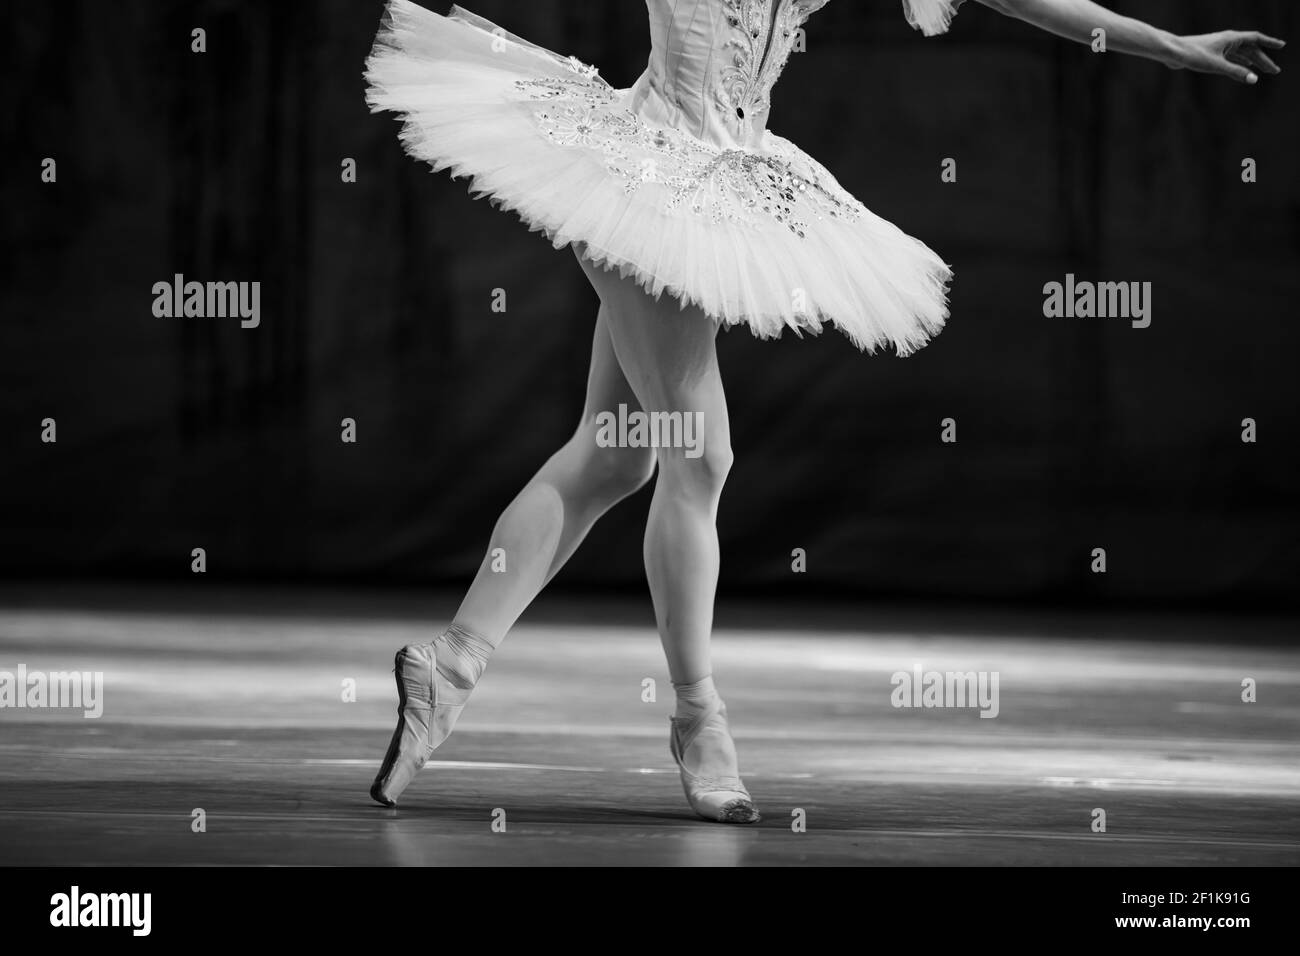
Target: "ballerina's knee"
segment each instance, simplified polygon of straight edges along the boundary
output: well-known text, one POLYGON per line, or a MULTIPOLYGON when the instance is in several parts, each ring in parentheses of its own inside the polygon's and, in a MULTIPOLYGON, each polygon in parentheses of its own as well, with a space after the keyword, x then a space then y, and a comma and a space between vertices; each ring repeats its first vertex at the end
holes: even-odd
POLYGON ((661 482, 680 495, 704 501, 716 501, 734 460, 726 427, 710 427, 704 412, 658 411, 647 412, 620 404, 617 411, 603 411, 595 416, 593 423, 591 467, 619 475, 629 483, 628 494, 642 486, 649 478, 657 462, 661 482))
POLYGON ((720 495, 734 461, 734 454, 728 440, 720 437, 713 440, 706 439, 702 444, 699 454, 693 457, 686 455, 681 448, 662 448, 658 450, 659 481, 667 483, 676 494, 707 501, 716 501, 720 495))

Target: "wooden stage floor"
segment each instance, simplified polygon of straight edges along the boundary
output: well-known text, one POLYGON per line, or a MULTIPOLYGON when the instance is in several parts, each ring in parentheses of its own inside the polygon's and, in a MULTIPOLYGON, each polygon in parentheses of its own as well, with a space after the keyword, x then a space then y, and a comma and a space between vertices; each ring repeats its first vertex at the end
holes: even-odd
POLYGON ((28 708, 0 710, 0 864, 831 865, 1296 865, 1300 857, 1300 651, 1280 641, 1296 623, 1138 617, 1089 618, 1013 610, 941 613, 840 607, 832 611, 723 605, 716 640, 716 678, 726 697, 748 784, 765 816, 756 828, 698 822, 687 809, 666 744, 672 694, 645 600, 547 603, 525 618, 495 658, 456 732, 393 811, 372 804, 366 793, 391 731, 396 697, 390 672, 393 651, 445 620, 449 602, 375 593, 18 590, 0 591, 0 671, 103 671, 104 716, 28 708), (928 669, 998 672, 1000 713, 991 720, 970 709, 902 709, 891 706, 892 673, 928 669), (1241 702, 1241 679, 1257 681, 1258 703, 1241 702), (1106 810, 1106 833, 1091 831, 1094 808, 1106 810), (642 701, 646 678, 657 681, 657 700, 642 701), (193 812, 202 808, 207 832, 192 832, 193 812), (347 680, 356 681, 356 702, 342 700, 347 680), (791 828, 802 809, 807 831, 791 828))

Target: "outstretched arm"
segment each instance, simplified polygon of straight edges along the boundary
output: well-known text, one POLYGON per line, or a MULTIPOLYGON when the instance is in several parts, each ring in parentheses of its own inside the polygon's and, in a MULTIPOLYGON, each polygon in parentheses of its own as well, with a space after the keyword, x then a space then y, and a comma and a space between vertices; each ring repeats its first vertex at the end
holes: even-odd
POLYGON ((1107 49, 1155 60, 1171 68, 1223 75, 1245 83, 1257 83, 1259 73, 1276 74, 1281 71, 1264 49, 1281 49, 1285 42, 1254 31, 1225 31, 1193 36, 1178 36, 1136 19, 1117 14, 1089 0, 978 0, 988 7, 1062 37, 1084 43, 1092 43, 1094 29, 1104 29, 1107 49))

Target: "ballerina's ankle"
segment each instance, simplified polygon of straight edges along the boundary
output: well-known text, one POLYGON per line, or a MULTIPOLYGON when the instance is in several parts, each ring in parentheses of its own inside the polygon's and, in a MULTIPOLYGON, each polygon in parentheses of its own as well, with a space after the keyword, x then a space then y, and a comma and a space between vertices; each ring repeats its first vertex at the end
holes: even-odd
POLYGON ((472 690, 482 675, 495 648, 491 641, 453 622, 446 630, 432 641, 438 671, 452 686, 465 690, 472 690))
POLYGON ((674 716, 678 718, 688 718, 694 716, 706 708, 711 701, 718 696, 711 674, 697 681, 688 683, 672 683, 676 694, 676 708, 674 716))

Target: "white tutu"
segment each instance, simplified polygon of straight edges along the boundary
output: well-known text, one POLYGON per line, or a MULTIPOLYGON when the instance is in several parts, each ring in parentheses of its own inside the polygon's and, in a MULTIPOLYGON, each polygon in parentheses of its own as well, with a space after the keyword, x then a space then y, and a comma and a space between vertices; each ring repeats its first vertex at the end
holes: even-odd
MULTIPOLYGON (((655 44, 672 43, 675 16, 694 3, 717 23, 718 36, 700 35, 698 16, 680 34, 676 75, 651 66, 632 89, 615 89, 579 61, 542 49, 459 7, 445 18, 406 0, 392 0, 366 70, 371 111, 391 110, 405 118, 400 138, 411 155, 471 180, 471 190, 513 211, 558 247, 572 243, 583 256, 634 279, 656 298, 664 292, 728 324, 746 323, 759 337, 777 336, 786 328, 816 332, 831 322, 863 350, 892 345, 903 356, 924 345, 944 325, 949 268, 932 250, 868 210, 807 153, 766 129, 767 96, 792 46, 791 34, 823 0, 648 0, 655 44), (731 60, 719 75, 691 74, 692 63, 713 63, 720 49, 731 60), (690 43, 706 45, 693 60, 690 43)), ((958 0, 908 0, 908 20, 927 34, 943 31, 958 0)))

